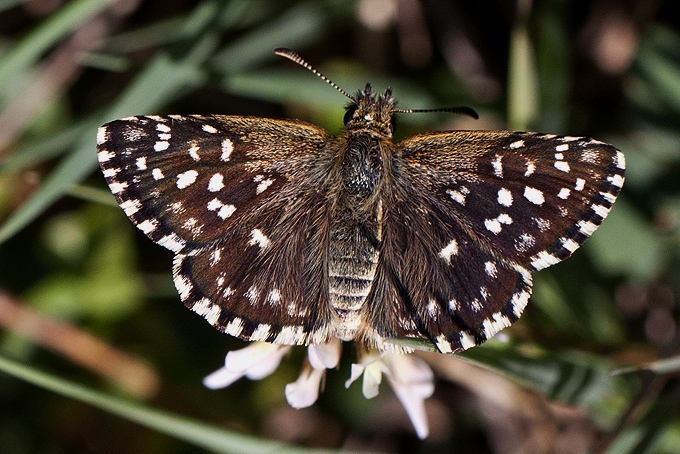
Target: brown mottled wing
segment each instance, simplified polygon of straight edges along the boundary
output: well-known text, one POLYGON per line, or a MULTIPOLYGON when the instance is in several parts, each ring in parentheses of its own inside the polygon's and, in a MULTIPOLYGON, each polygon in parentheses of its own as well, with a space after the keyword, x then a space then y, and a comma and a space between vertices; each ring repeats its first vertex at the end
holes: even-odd
POLYGON ((262 340, 288 344, 318 342, 327 338, 330 315, 320 267, 324 248, 320 236, 326 216, 322 192, 308 178, 310 166, 316 166, 326 155, 324 151, 329 135, 322 129, 300 122, 214 115, 210 116, 147 116, 131 117, 106 124, 98 131, 98 158, 109 186, 126 215, 152 240, 176 253, 174 264, 174 280, 183 302, 221 330, 246 340, 262 340))
POLYGON ((365 335, 369 340, 403 336, 428 337, 444 352, 459 351, 481 343, 519 318, 529 298, 532 282, 530 273, 556 263, 569 256, 588 238, 607 215, 622 186, 625 163, 623 154, 611 145, 585 138, 499 131, 456 131, 414 136, 398 145, 399 154, 395 158, 394 187, 385 193, 385 209, 380 259, 366 314, 367 323, 371 328, 365 335))

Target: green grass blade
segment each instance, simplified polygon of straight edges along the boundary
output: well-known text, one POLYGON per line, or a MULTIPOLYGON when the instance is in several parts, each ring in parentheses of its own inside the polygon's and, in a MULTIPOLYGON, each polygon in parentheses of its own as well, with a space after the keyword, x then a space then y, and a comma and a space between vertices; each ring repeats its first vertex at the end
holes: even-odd
POLYGON ((228 431, 165 411, 124 400, 83 386, 4 358, 0 357, 0 370, 10 375, 39 387, 93 406, 173 437, 183 440, 194 445, 220 453, 249 453, 253 454, 264 453, 298 453, 311 454, 336 453, 340 451, 292 447, 278 442, 269 441, 228 431))
POLYGON ((272 43, 278 43, 274 46, 284 46, 301 48, 313 41, 316 36, 320 35, 327 24, 325 17, 317 2, 309 2, 294 7, 277 19, 256 28, 250 33, 232 43, 224 50, 214 57, 213 64, 218 71, 224 74, 235 74, 255 65, 261 61, 274 58, 272 43))
MULTIPOLYGON (((105 116, 92 119, 85 129, 91 131, 90 135, 84 137, 79 141, 75 151, 68 156, 52 171, 39 191, 24 205, 15 212, 0 228, 0 243, 4 242, 41 214, 49 205, 63 195, 72 185, 81 181, 95 169, 97 164, 95 152, 96 148, 95 137, 97 128, 106 121, 133 114, 153 112, 165 103, 170 101, 182 91, 202 82, 202 75, 196 66, 187 64, 183 61, 173 61, 167 54, 162 54, 149 64, 105 116)), ((197 46, 203 46, 200 42, 197 46)), ((191 54, 188 58, 194 58, 191 54)))
POLYGON ((9 80, 31 68, 47 50, 81 25, 86 20, 108 7, 115 0, 73 0, 43 23, 35 28, 26 36, 9 52, 0 60, 0 86, 6 86, 9 80))

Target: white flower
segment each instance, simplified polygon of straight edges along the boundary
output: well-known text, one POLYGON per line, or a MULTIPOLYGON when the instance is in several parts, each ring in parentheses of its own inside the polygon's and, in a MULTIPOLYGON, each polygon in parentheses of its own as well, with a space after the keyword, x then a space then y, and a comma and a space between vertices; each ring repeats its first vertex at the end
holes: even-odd
MULTIPOLYGON (((346 388, 363 375, 362 391, 365 397, 370 399, 378 395, 380 383, 384 374, 404 407, 420 439, 426 438, 429 432, 424 401, 432 395, 434 390, 434 377, 431 369, 420 358, 407 354, 400 354, 363 349, 359 354, 359 364, 352 364, 350 379, 345 382, 346 388)), ((273 372, 291 347, 263 342, 254 342, 250 346, 228 353, 225 360, 225 366, 206 377, 204 383, 206 387, 213 389, 226 387, 242 377, 257 380, 264 378, 273 372)), ((285 386, 285 395, 288 402, 295 409, 310 407, 317 399, 327 369, 336 368, 340 360, 342 343, 339 339, 333 339, 327 343, 308 346, 308 354, 298 380, 285 386)))
POLYGON ((346 382, 346 388, 363 374, 364 375, 362 390, 365 397, 370 399, 378 394, 378 388, 382 378, 382 374, 385 374, 396 395, 404 407, 414 427, 419 438, 423 439, 427 437, 429 433, 428 423, 425 411, 424 400, 430 397, 434 391, 434 376, 432 371, 426 363, 419 358, 412 355, 390 353, 386 352, 381 353, 370 351, 360 358, 359 364, 352 364, 351 378, 346 382))
POLYGON ((308 361, 303 365, 303 369, 298 379, 294 382, 286 385, 285 391, 286 399, 292 407, 297 409, 311 406, 317 400, 322 379, 325 375, 325 370, 336 367, 339 362, 341 351, 341 341, 338 339, 334 339, 324 344, 310 345, 308 348, 308 361))
POLYGON ((229 352, 226 357, 225 362, 225 366, 209 375, 205 378, 203 382, 206 387, 213 389, 223 388, 228 386, 237 380, 244 376, 252 380, 259 380, 273 373, 279 365, 283 356, 290 350, 290 346, 287 346, 262 342, 254 342, 254 343, 242 349, 229 352))

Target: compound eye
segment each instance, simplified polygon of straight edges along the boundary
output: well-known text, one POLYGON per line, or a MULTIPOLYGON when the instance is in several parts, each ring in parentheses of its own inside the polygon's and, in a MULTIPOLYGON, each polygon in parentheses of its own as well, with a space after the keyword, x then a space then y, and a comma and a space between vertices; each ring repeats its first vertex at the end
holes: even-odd
POLYGON ((393 114, 390 118, 390 123, 389 127, 392 134, 394 134, 394 133, 396 129, 397 120, 397 116, 393 114))
POLYGON ((347 106, 343 121, 344 125, 347 126, 351 121, 358 107, 356 104, 353 103, 348 106, 347 106))

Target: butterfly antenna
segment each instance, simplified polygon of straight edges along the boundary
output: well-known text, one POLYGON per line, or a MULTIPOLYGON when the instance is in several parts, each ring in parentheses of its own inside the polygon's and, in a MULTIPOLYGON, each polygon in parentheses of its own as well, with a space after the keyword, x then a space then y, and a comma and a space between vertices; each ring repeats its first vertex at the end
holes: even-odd
POLYGON ((291 50, 287 48, 278 48, 274 50, 275 54, 285 57, 309 70, 316 75, 336 89, 341 93, 356 102, 356 98, 348 93, 328 78, 319 72, 304 60, 298 54, 291 50))
POLYGON ((452 107, 448 108, 422 109, 393 109, 393 112, 402 113, 420 113, 441 112, 445 112, 465 115, 475 119, 479 119, 479 116, 475 110, 469 107, 452 107))

